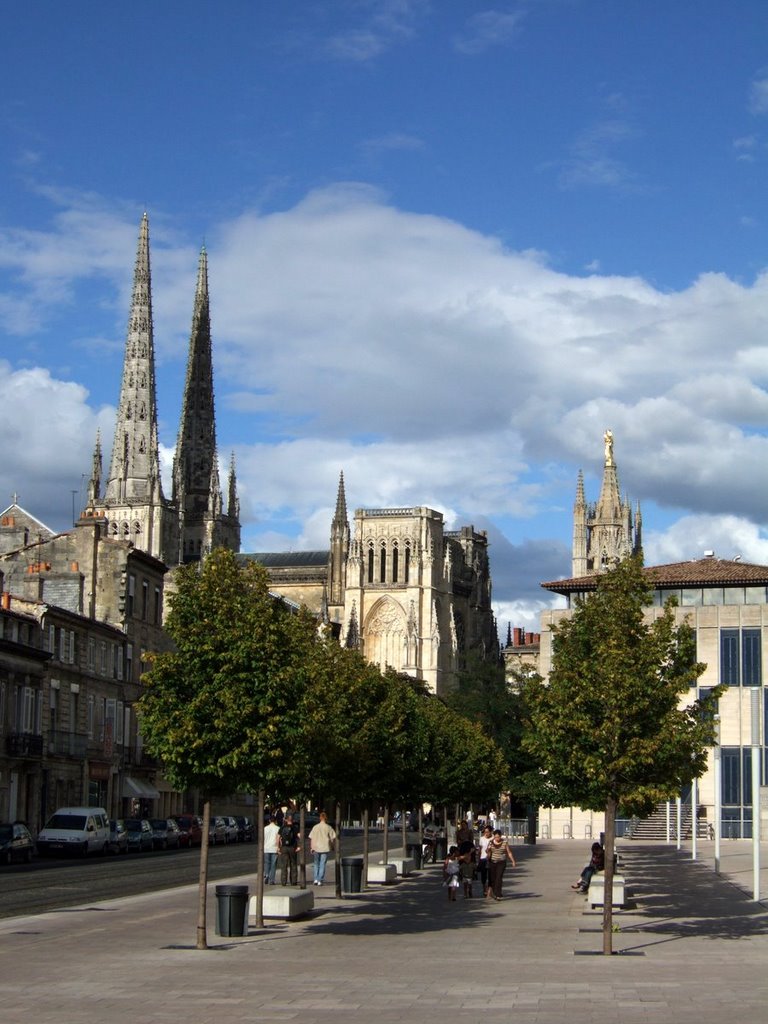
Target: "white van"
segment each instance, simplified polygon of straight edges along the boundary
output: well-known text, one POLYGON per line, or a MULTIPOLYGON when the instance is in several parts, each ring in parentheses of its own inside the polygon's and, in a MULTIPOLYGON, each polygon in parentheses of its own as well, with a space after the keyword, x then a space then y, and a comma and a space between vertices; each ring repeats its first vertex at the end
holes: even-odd
POLYGON ((106 810, 98 807, 65 807, 57 810, 48 821, 37 837, 37 849, 39 854, 60 854, 75 853, 85 857, 88 853, 105 853, 109 837, 109 823, 106 810))

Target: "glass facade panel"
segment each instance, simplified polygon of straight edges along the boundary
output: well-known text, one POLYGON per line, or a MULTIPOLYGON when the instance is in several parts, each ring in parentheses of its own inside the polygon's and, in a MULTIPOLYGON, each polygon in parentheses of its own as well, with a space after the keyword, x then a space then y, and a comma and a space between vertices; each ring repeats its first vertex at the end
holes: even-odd
POLYGON ((689 588, 681 590, 681 597, 680 604, 684 607, 699 606, 703 603, 702 598, 702 592, 701 588, 689 588))
POLYGON ((743 629, 742 634, 742 686, 760 686, 762 682, 761 661, 761 629, 743 629))
POLYGON ((708 606, 713 605, 724 605, 724 593, 722 587, 706 587, 703 591, 703 604, 708 606))
POLYGON ((725 685, 734 686, 739 686, 739 631, 735 629, 721 629, 720 634, 720 683, 725 685))

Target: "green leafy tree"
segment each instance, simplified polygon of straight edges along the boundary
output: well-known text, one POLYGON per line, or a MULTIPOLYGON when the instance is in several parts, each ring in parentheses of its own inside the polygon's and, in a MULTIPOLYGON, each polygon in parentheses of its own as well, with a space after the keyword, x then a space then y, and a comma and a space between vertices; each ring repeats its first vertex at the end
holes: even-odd
POLYGON ((658 801, 671 798, 706 769, 708 747, 714 743, 712 703, 720 693, 681 707, 681 698, 692 687, 705 667, 695 661, 695 635, 687 624, 676 626, 672 604, 668 602, 660 616, 648 622, 644 611, 651 603, 651 593, 638 558, 629 558, 598 579, 595 591, 577 602, 574 613, 554 630, 553 663, 548 681, 529 680, 524 694, 529 716, 523 742, 542 769, 547 804, 605 810, 605 894, 603 924, 603 952, 611 953, 613 859, 616 811, 619 804, 631 813, 647 814, 658 801))
MULTIPOLYGON (((285 604, 270 597, 266 572, 253 562, 241 568, 232 552, 218 548, 201 564, 179 569, 166 627, 175 649, 152 657, 152 669, 143 676, 144 689, 138 708, 145 748, 162 761, 165 774, 177 789, 199 788, 205 796, 205 818, 210 818, 210 795, 263 787, 281 788, 291 764, 292 744, 300 726, 298 715, 299 697, 311 671, 317 635, 314 621, 308 613, 293 614, 285 604)), ((198 948, 206 948, 205 901, 207 874, 207 828, 201 855, 201 879, 198 918, 198 948)))

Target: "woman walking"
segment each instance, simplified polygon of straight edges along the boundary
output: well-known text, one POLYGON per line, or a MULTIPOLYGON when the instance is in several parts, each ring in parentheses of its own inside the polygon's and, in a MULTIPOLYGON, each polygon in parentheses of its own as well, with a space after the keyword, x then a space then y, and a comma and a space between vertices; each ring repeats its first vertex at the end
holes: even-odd
POLYGON ((512 866, 516 868, 516 861, 509 845, 502 837, 501 830, 494 830, 493 836, 487 848, 487 852, 489 879, 488 897, 498 900, 502 899, 502 883, 507 861, 511 862, 512 866))

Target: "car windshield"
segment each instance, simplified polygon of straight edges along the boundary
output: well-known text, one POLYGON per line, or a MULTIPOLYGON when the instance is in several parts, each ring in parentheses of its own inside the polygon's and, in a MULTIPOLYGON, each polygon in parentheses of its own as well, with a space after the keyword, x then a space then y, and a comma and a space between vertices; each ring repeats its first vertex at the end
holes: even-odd
POLYGON ((83 815, 61 814, 54 814, 44 827, 47 829, 62 829, 83 830, 86 826, 86 817, 83 815))
POLYGON ((142 821, 139 819, 126 819, 125 822, 126 829, 130 831, 140 831, 142 827, 142 821))
POLYGON ((151 819, 151 824, 153 829, 158 830, 167 830, 168 824, 166 820, 162 819, 151 819))

